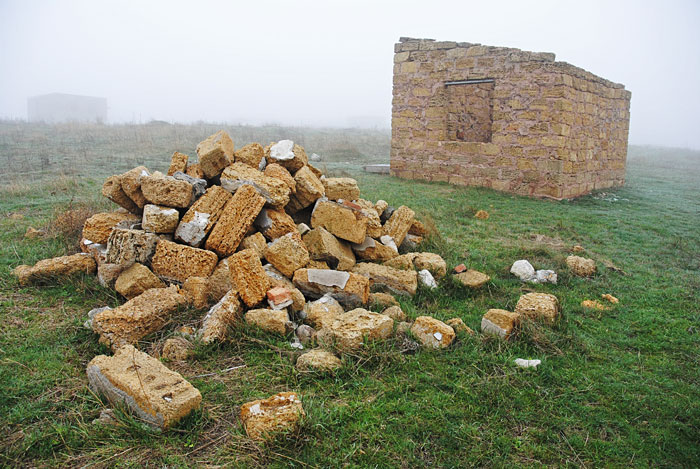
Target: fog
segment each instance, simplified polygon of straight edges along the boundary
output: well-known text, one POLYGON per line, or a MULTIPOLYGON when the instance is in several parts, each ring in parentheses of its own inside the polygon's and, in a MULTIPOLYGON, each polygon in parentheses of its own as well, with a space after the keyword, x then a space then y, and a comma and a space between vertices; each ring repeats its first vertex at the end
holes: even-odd
POLYGON ((694 1, 453 1, 260 1, 253 2, 173 1, 0 1, 0 118, 27 119, 27 97, 55 92, 107 97, 109 122, 146 122, 153 119, 175 122, 210 121, 257 124, 274 123, 289 125, 390 127, 393 47, 400 36, 453 40, 556 53, 557 60, 566 61, 623 85, 632 92, 630 143, 700 148, 697 116, 700 105, 700 2, 694 1))

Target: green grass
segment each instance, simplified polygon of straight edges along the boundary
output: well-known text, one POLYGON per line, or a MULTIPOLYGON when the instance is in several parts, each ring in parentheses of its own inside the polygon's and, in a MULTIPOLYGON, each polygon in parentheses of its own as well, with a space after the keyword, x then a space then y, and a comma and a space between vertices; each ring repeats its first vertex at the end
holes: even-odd
MULTIPOLYGON (((553 328, 530 323, 516 339, 506 342, 480 336, 462 337, 448 350, 402 355, 394 340, 368 346, 366 350, 343 357, 344 367, 334 376, 301 375, 293 367, 294 352, 285 341, 245 328, 233 329, 230 343, 198 349, 191 362, 168 364, 188 378, 242 364, 247 367, 190 381, 203 392, 203 409, 164 435, 143 428, 127 414, 118 413, 119 426, 106 428, 91 423, 105 406, 88 388, 84 367, 95 355, 107 352, 81 324, 90 308, 120 302, 116 295, 88 276, 41 287, 19 288, 9 271, 17 265, 65 253, 73 243, 57 234, 41 240, 22 239, 27 226, 46 227, 55 214, 70 206, 109 207, 99 196, 99 180, 62 178, 38 185, 17 183, 0 191, 0 384, 0 464, 10 466, 194 466, 208 464, 238 467, 315 467, 614 466, 697 467, 700 455, 700 153, 643 147, 631 149, 626 187, 570 201, 557 202, 527 199, 484 189, 414 182, 360 173, 353 167, 328 166, 356 177, 366 198, 411 206, 423 219, 432 221, 440 232, 425 248, 443 255, 450 267, 462 262, 493 277, 483 290, 467 291, 445 278, 437 291, 420 290, 414 298, 400 300, 410 318, 427 313, 443 320, 459 316, 476 331, 487 308, 512 309, 523 291, 547 291, 560 297, 564 315, 553 328), (308 416, 299 430, 258 446, 246 437, 237 415, 242 403, 285 390, 300 392, 308 416), (512 261, 527 257, 537 268, 553 268, 559 273, 559 285, 523 285, 508 273, 512 261), (581 244, 600 267, 594 279, 571 277, 564 260, 573 244, 581 244), (599 299, 604 292, 620 297, 620 305, 606 312, 586 310, 579 305, 583 299, 599 299), (540 358, 543 362, 537 371, 517 369, 514 358, 540 358), (488 221, 472 217, 479 208, 490 212, 488 221), (9 213, 22 213, 23 219, 9 219, 9 213)), ((147 351, 183 324, 194 323, 204 312, 187 309, 176 314, 166 328, 138 345, 147 351)), ((166 159, 151 169, 166 169, 166 159)))

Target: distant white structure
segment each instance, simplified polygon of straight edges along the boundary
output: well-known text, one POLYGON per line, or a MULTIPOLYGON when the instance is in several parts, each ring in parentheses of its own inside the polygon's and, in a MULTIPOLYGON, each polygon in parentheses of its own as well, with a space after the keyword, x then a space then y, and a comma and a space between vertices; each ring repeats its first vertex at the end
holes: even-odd
POLYGON ((107 102, 106 98, 57 93, 49 94, 31 97, 27 99, 28 119, 31 122, 47 122, 51 123, 72 121, 85 122, 105 122, 107 118, 107 102))

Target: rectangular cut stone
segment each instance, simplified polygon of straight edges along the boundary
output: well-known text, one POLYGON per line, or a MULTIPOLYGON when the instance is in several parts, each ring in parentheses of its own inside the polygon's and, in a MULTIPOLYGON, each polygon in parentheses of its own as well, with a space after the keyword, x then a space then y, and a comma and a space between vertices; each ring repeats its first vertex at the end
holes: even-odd
POLYGON ((183 283, 190 277, 207 277, 211 275, 215 268, 218 262, 218 258, 215 253, 205 250, 164 240, 160 240, 157 245, 155 254, 152 260, 152 269, 155 274, 166 279, 183 283))
POLYGON ((297 233, 297 227, 291 216, 282 209, 274 209, 264 208, 257 217, 255 224, 267 240, 274 240, 289 233, 297 233))
POLYGON ((234 143, 226 132, 221 130, 198 144, 196 150, 198 157, 198 162, 203 173, 206 178, 210 179, 219 175, 224 168, 234 161, 234 143))
POLYGON ((391 216, 384 226, 384 234, 392 237, 394 240, 397 246, 400 246, 413 223, 415 212, 406 206, 401 206, 393 212, 391 216))
POLYGON ((357 258, 374 262, 380 262, 392 259, 398 256, 398 250, 384 244, 368 236, 362 244, 353 244, 352 248, 357 258))
POLYGON ((220 260, 210 277, 208 279, 208 289, 209 301, 215 303, 221 300, 221 299, 229 290, 234 289, 235 291, 235 286, 231 284, 230 275, 228 264, 228 257, 220 260))
POLYGON ((194 410, 199 408, 202 397, 199 391, 195 388, 178 373, 170 370, 157 359, 137 350, 131 344, 118 349, 114 356, 98 355, 90 361, 86 370, 90 388, 95 392, 104 396, 114 406, 126 406, 140 419, 154 426, 167 429, 194 410))
POLYGON ((255 251, 251 249, 247 249, 236 253, 229 258, 229 270, 231 278, 231 283, 236 286, 240 297, 247 306, 252 307, 260 303, 265 298, 266 293, 270 286, 270 282, 262 265, 260 259, 255 251))
POLYGON ((230 200, 225 205, 219 219, 213 228, 205 244, 206 249, 214 251, 223 257, 233 254, 260 212, 266 200, 251 185, 243 185, 238 189, 230 200))
POLYGON ((356 180, 351 178, 342 177, 340 178, 325 178, 321 180, 325 189, 325 196, 331 200, 340 200, 340 199, 353 201, 359 198, 360 192, 356 180))
POLYGON ((205 343, 224 340, 227 335, 228 327, 234 325, 241 317, 243 309, 238 297, 238 293, 234 290, 229 290, 221 300, 210 309, 203 319, 201 327, 198 332, 200 339, 205 343))
POLYGON ((417 272, 401 270, 387 266, 370 263, 358 263, 352 270, 352 272, 369 278, 372 290, 380 290, 385 288, 394 293, 415 295, 417 287, 417 272))
POLYGON ((146 231, 156 233, 173 233, 178 225, 179 219, 179 213, 176 208, 162 207, 152 204, 147 204, 143 207, 142 228, 146 231))
POLYGON ((82 238, 86 239, 98 244, 107 244, 111 231, 121 223, 126 222, 138 223, 139 219, 136 215, 127 212, 118 211, 114 212, 109 212, 97 213, 86 220, 83 227, 82 238))
POLYGON ((188 210, 182 218, 175 231, 175 238, 180 241, 184 242, 193 247, 198 247, 209 233, 218 220, 226 204, 232 197, 230 193, 219 186, 211 186, 188 210))
POLYGON ((241 187, 245 185, 249 185, 255 188, 270 206, 282 208, 289 202, 290 187, 284 182, 278 178, 267 176, 264 173, 241 162, 237 162, 227 167, 226 167, 221 175, 221 186, 230 192, 235 192, 241 187))
POLYGON ((366 304, 369 298, 369 279, 363 276, 349 272, 332 273, 332 270, 314 269, 299 269, 294 274, 293 281, 295 286, 306 295, 312 298, 319 298, 326 294, 328 294, 344 305, 353 306, 366 304), (346 276, 345 285, 341 288, 342 281, 346 276))
POLYGON ((147 290, 154 288, 165 288, 165 284, 147 267, 139 263, 135 263, 121 272, 115 283, 115 290, 128 299, 132 299, 147 290))
POLYGON ((147 335, 160 330, 167 322, 172 314, 179 307, 187 304, 187 298, 179 293, 176 285, 168 288, 157 288, 149 289, 120 306, 97 313, 92 320, 93 331, 100 335, 99 342, 116 350, 124 344, 134 344, 147 335))
POLYGON ((312 228, 323 227, 332 234, 337 237, 355 243, 362 243, 366 237, 367 225, 367 218, 362 214, 360 210, 355 210, 339 204, 325 200, 321 200, 316 205, 312 213, 311 222, 312 228))
POLYGON ((145 166, 139 166, 121 175, 121 185, 123 190, 128 197, 132 199, 139 209, 142 209, 147 202, 141 189, 141 177, 150 175, 150 174, 145 166))
POLYGON ((111 233, 108 240, 105 260, 107 263, 120 264, 129 264, 134 262, 138 262, 142 264, 149 264, 154 253, 158 240, 158 236, 153 233, 148 233, 142 230, 125 229, 115 228, 111 233))
POLYGON ((153 175, 141 177, 141 189, 146 199, 151 203, 168 207, 185 208, 189 206, 192 201, 193 189, 191 184, 186 181, 176 179, 171 176, 165 176, 155 172, 153 175))
POLYGON ((134 213, 138 213, 139 209, 137 205, 127 196, 122 187, 122 179, 121 175, 116 175, 107 178, 103 184, 101 192, 103 196, 108 198, 113 202, 119 205, 128 211, 134 213))
POLYGON ((258 143, 252 143, 244 146, 235 152, 235 162, 242 162, 256 169, 260 167, 261 160, 264 158, 265 154, 264 148, 258 143))
POLYGON ((187 169, 187 165, 189 157, 185 154, 175 151, 172 156, 170 165, 167 172, 167 176, 173 176, 177 171, 185 173, 187 169))
POLYGON ((348 244, 339 240, 328 231, 321 226, 308 232, 303 236, 303 240, 309 252, 311 259, 319 261, 325 261, 331 268, 343 271, 350 270, 355 264, 356 260, 352 250, 348 244))
POLYGON ((80 272, 89 273, 95 273, 97 266, 95 260, 91 254, 85 253, 79 253, 69 256, 64 256, 42 260, 38 262, 33 266, 23 265, 18 266, 13 270, 13 274, 18 278, 20 285, 27 285, 31 283, 39 282, 54 279, 61 279, 80 272))
POLYGON ((302 240, 301 236, 296 230, 278 238, 269 244, 265 252, 264 257, 286 277, 291 278, 294 272, 298 269, 306 266, 309 261, 309 254, 302 240))
POLYGON ((495 335, 506 339, 510 337, 519 323, 520 319, 520 314, 499 309, 489 309, 482 319, 481 328, 483 333, 495 335))
POLYGON ((304 166, 295 173, 294 178, 296 185, 296 193, 291 197, 289 205, 287 209, 290 213, 294 213, 308 207, 318 199, 324 195, 325 189, 321 181, 311 169, 309 166, 304 166))
POLYGON ((246 249, 251 249, 255 250, 258 255, 261 259, 264 258, 264 255, 267 248, 267 242, 261 232, 256 232, 255 234, 248 236, 243 239, 239 245, 238 250, 239 251, 246 249))

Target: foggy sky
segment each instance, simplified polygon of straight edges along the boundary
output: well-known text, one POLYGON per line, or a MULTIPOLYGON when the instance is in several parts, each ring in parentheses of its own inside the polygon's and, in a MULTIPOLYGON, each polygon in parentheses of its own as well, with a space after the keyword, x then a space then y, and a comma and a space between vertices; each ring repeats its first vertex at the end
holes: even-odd
POLYGON ((358 124, 390 126, 393 46, 400 36, 453 40, 555 53, 557 60, 566 61, 624 86, 632 92, 630 142, 700 148, 698 113, 700 103, 700 1, 620 1, 409 1, 192 1, 64 1, 0 0, 0 118, 26 118, 26 100, 28 96, 57 92, 107 97, 110 122, 146 122, 154 118, 174 122, 211 121, 326 126, 348 126, 358 124))

